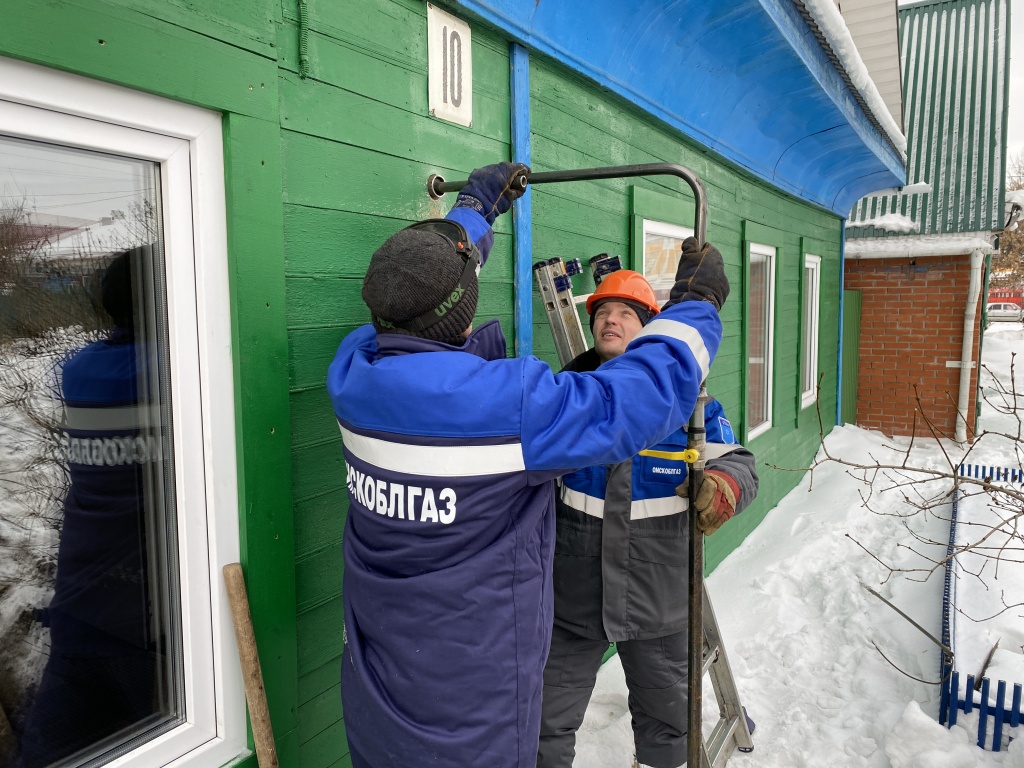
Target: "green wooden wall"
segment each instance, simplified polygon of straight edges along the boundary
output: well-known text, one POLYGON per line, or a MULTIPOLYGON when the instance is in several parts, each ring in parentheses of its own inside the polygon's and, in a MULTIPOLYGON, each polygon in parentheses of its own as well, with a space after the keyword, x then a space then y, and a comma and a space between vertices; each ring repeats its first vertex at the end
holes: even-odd
MULTIPOLYGON (((462 179, 475 166, 510 158, 509 47, 503 36, 473 23, 474 123, 466 129, 429 117, 426 100, 426 6, 422 0, 308 2, 308 78, 300 79, 298 0, 64 0, 60 4, 32 0, 6 7, 0 31, 0 53, 209 108, 224 113, 229 250, 235 339, 242 550, 281 764, 309 768, 348 765, 338 683, 341 647, 341 542, 346 506, 341 440, 324 387, 326 368, 344 335, 369 319, 360 297, 361 279, 373 249, 391 233, 417 219, 445 214, 451 199, 433 203, 423 192, 428 173, 462 179)), ((821 366, 826 429, 834 423, 841 222, 836 217, 777 193, 738 169, 722 163, 618 99, 545 59, 530 62, 533 167, 544 170, 662 161, 680 162, 696 170, 709 189, 709 237, 725 255, 734 292, 723 313, 726 336, 709 385, 739 428, 743 423, 743 235, 747 222, 774 230, 779 240, 774 429, 751 444, 761 464, 762 493, 754 507, 708 542, 709 565, 718 563, 800 478, 800 473, 771 470, 764 463, 795 467, 810 462, 819 440, 817 415, 799 408, 799 297, 803 242, 814 242, 822 259, 821 366)), ((683 181, 666 178, 546 186, 533 189, 534 259, 588 257, 600 252, 622 253, 630 261, 636 200, 680 199, 680 224, 693 204, 683 181)), ((511 220, 503 216, 482 282, 479 317, 499 317, 510 339, 514 331, 511 220)), ((534 306, 536 352, 554 363, 553 345, 538 304, 534 306)))

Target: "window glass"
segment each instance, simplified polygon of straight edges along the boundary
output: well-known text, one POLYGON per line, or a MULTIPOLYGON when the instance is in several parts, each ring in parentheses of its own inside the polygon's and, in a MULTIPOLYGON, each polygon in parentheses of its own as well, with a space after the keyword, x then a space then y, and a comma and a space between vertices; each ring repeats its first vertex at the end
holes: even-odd
POLYGON ((772 325, 774 313, 774 270, 775 248, 752 243, 750 247, 750 269, 748 348, 748 388, 747 405, 748 437, 754 437, 771 427, 772 382, 772 325))
POLYGON ((170 382, 159 163, 0 136, 0 658, 0 690, 15 745, 11 764, 26 768, 104 763, 182 722, 184 710, 170 382))
POLYGON ((819 317, 820 276, 820 257, 807 254, 805 258, 803 284, 802 335, 801 376, 801 404, 806 407, 815 402, 817 391, 818 361, 819 317))
POLYGON ((644 239, 642 273, 654 289, 659 306, 668 300, 670 291, 674 283, 683 240, 693 234, 693 229, 655 221, 644 220, 644 239))

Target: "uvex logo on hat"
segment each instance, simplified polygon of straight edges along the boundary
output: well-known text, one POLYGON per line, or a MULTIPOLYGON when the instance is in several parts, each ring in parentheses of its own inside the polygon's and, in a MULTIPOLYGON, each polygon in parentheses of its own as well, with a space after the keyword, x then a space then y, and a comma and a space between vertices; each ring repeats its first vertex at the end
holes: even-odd
POLYGON ((444 316, 462 297, 466 289, 462 285, 458 285, 448 298, 442 304, 433 310, 439 316, 444 316))

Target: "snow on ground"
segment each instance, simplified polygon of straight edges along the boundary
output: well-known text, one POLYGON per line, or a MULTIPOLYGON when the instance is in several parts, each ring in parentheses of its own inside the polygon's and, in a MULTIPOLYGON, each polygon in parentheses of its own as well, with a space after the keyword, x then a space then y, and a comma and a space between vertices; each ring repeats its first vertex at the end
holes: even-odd
MULTIPOLYGON (((971 553, 959 558, 955 596, 956 612, 953 616, 954 644, 958 667, 966 673, 979 674, 988 656, 992 655, 986 675, 994 681, 1000 679, 1013 683, 1024 683, 1024 608, 1020 604, 1024 597, 1024 553, 1020 551, 1019 535, 1014 549, 1008 548, 1007 535, 995 535, 986 540, 985 556, 971 553)), ((985 432, 969 453, 967 461, 977 464, 1021 470, 1024 456, 1018 449, 1019 443, 1007 437, 1020 435, 1022 427, 1018 417, 1024 414, 1024 394, 1018 400, 1013 391, 1024 392, 1024 328, 1021 323, 992 323, 985 336, 981 377, 982 391, 987 404, 983 405, 981 426, 985 432), (1016 384, 1011 387, 1011 366, 1016 384)), ((984 533, 1013 511, 986 503, 985 497, 968 495, 959 503, 958 547, 978 541, 984 533)), ((1019 491, 1024 489, 1024 484, 1003 483, 1019 491)), ((994 702, 996 693, 994 685, 990 696, 994 702)))
MULTIPOLYGON (((942 543, 948 539, 948 505, 914 516, 898 491, 874 492, 872 513, 860 500, 865 486, 836 464, 824 464, 800 483, 708 578, 709 589, 744 705, 756 723, 753 753, 733 755, 728 768, 819 768, 823 766, 868 766, 874 768, 1024 768, 1024 738, 1017 738, 1005 752, 993 753, 976 747, 977 717, 960 714, 959 725, 949 730, 937 723, 939 688, 933 682, 939 679, 940 652, 931 640, 863 587, 875 589, 938 638, 941 633, 942 571, 923 582, 913 574, 890 574, 877 560, 917 569, 926 563, 897 545, 910 542, 905 524, 920 536, 942 543)), ((634 756, 624 677, 616 656, 604 666, 577 742, 576 765, 585 768, 628 768, 634 756)), ((1016 665, 1024 659, 1024 619, 1019 607, 962 633, 959 643, 976 656, 976 645, 987 650, 998 635, 1005 657, 992 670, 1011 682, 1024 682, 1016 665)), ((825 441, 831 455, 862 462, 900 460, 909 443, 851 426, 835 428, 825 441)), ((1000 380, 1009 382, 1010 352, 1024 352, 1024 330, 1019 323, 1000 323, 985 332, 984 362, 1000 380)), ((967 460, 988 464, 1019 466, 1010 441, 987 434, 972 447, 967 460)), ((940 469, 946 466, 941 447, 957 458, 965 453, 951 442, 919 441, 911 451, 912 466, 940 469)), ((1024 566, 985 575, 991 592, 1024 596, 1024 566)), ((1016 417, 986 405, 982 412, 982 429, 1017 433, 1016 417)), ((709 681, 705 680, 704 723, 718 719, 709 681)), ((944 547, 915 544, 918 551, 933 557, 944 556, 944 547)), ((982 379, 986 395, 996 391, 991 373, 982 379)), ((935 481, 928 490, 942 490, 944 481, 935 481)), ((961 608, 971 589, 961 588, 961 608)), ((962 631, 969 623, 961 616, 956 623, 962 631)), ((977 664, 973 657, 957 664, 977 664)))

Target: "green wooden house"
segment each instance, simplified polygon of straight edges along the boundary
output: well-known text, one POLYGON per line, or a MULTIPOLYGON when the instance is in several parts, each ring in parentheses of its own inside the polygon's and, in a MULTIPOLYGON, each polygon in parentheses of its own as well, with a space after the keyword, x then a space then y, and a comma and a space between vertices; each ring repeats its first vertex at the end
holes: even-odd
MULTIPOLYGON (((709 193, 708 237, 725 255, 733 293, 723 312, 725 339, 708 385, 762 465, 761 496, 754 506, 708 542, 711 568, 739 543, 802 475, 771 468, 805 466, 837 419, 844 217, 863 194, 905 183, 903 138, 862 77, 832 0, 707 0, 537 3, 525 0, 465 0, 436 7, 419 0, 237 0, 203 4, 187 0, 31 0, 5 7, 0 32, 0 418, 0 737, 0 765, 256 765, 222 567, 242 562, 277 752, 287 768, 348 765, 339 678, 345 474, 339 432, 324 387, 326 368, 343 336, 369 319, 359 291, 369 255, 388 235, 418 219, 444 215, 451 201, 426 195, 426 177, 464 178, 476 166, 514 158, 542 171, 660 162, 681 163, 699 174, 709 193)), ((478 317, 500 317, 512 350, 555 362, 554 349, 530 280, 533 262, 612 253, 656 280, 693 223, 693 195, 679 178, 651 177, 536 186, 496 227, 496 244, 482 279, 478 317)), ((577 295, 593 285, 577 277, 577 295)))

